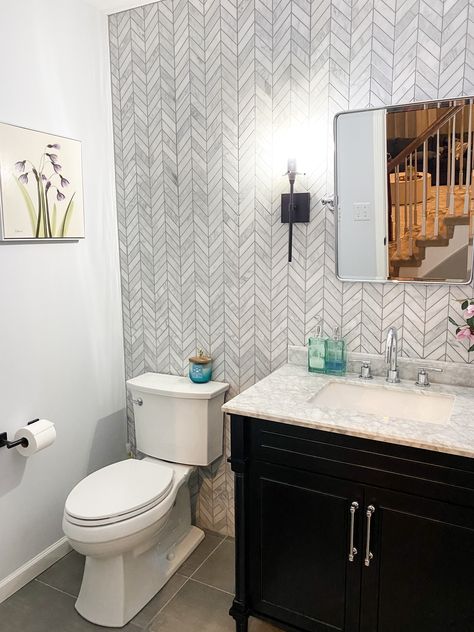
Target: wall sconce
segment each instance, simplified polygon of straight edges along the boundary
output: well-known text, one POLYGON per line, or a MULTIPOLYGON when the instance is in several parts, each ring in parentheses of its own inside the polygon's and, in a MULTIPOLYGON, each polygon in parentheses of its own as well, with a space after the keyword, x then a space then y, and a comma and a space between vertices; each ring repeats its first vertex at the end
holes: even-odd
POLYGON ((293 227, 293 223, 306 223, 310 221, 310 196, 309 192, 301 193, 294 193, 294 186, 297 175, 305 175, 297 173, 296 166, 296 159, 290 158, 288 161, 288 167, 285 175, 288 175, 290 190, 290 194, 282 194, 281 199, 281 222, 289 224, 288 261, 292 262, 292 249, 293 227))

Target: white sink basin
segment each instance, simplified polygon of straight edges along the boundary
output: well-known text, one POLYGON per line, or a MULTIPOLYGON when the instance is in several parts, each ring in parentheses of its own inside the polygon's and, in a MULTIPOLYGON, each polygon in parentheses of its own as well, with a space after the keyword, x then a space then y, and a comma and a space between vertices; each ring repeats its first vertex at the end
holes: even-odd
POLYGON ((308 401, 318 407, 324 407, 336 410, 343 410, 358 413, 375 415, 382 420, 389 418, 396 418, 411 421, 442 424, 448 421, 450 417, 455 397, 451 395, 435 393, 428 391, 411 391, 398 386, 392 387, 387 387, 376 385, 358 384, 339 382, 330 382, 308 401))

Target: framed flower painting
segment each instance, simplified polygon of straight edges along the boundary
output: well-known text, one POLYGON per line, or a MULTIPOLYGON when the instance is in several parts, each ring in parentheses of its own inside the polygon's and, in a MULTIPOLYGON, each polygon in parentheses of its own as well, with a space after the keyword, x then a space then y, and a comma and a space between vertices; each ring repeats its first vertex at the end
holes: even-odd
POLYGON ((84 218, 82 176, 81 145, 80 141, 70 139, 6 124, 0 123, 0 236, 3 241, 72 240, 84 238, 84 218))

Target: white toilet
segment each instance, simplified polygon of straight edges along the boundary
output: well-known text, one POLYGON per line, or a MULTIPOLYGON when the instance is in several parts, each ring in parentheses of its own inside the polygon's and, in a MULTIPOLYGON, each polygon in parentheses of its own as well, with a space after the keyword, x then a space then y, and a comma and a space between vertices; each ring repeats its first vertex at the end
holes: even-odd
POLYGON ((66 501, 63 520, 63 530, 73 548, 87 557, 76 609, 86 619, 101 626, 122 627, 157 593, 204 538, 204 532, 191 525, 191 509, 188 482, 194 466, 210 464, 223 453, 223 416, 221 410, 228 384, 212 382, 197 385, 184 377, 147 373, 126 382, 133 399, 137 449, 147 456, 142 460, 129 459, 103 468, 86 477, 71 492, 66 501))

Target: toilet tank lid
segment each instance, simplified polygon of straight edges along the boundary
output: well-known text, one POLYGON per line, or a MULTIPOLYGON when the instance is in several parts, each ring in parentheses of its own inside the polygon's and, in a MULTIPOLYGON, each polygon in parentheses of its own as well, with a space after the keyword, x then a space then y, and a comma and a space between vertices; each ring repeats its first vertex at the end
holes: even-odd
POLYGON ((149 372, 126 381, 128 388, 135 391, 150 393, 164 396, 194 399, 211 399, 227 391, 229 387, 229 384, 211 381, 206 383, 194 383, 187 377, 156 373, 149 372))

